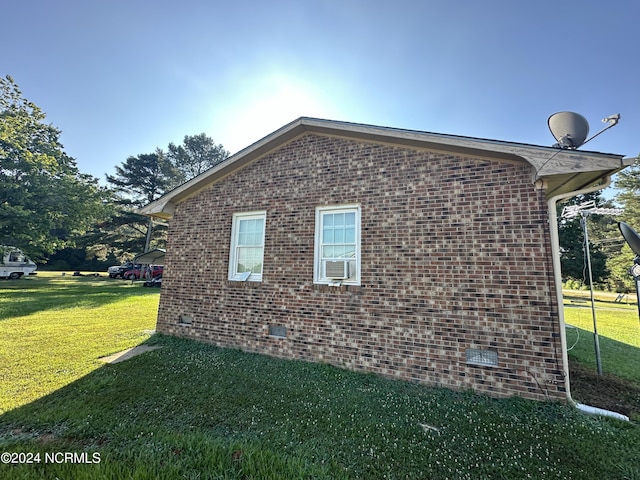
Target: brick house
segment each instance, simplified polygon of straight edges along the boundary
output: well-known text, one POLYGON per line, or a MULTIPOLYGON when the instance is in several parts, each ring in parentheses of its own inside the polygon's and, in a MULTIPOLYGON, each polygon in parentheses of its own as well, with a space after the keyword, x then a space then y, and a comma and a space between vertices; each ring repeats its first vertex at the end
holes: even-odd
POLYGON ((289 359, 315 361, 453 389, 472 389, 498 397, 515 395, 537 399, 570 400, 561 292, 555 206, 557 200, 606 187, 611 175, 632 162, 621 156, 306 118, 301 118, 285 126, 143 208, 142 213, 170 223, 157 331, 289 359))

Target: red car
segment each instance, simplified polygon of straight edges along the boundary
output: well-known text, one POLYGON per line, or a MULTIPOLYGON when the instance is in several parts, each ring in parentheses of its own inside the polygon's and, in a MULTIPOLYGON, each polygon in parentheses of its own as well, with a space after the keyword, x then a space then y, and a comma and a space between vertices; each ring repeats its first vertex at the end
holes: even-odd
POLYGON ((151 265, 151 266, 139 268, 135 268, 131 270, 126 271, 123 275, 124 280, 125 279, 155 278, 161 277, 163 272, 163 265, 151 265))

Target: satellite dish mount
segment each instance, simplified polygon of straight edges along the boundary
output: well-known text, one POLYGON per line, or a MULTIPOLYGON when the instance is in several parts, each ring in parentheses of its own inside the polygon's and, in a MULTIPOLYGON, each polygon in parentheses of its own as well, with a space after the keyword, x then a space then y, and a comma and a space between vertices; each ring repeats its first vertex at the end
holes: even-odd
POLYGON ((624 222, 618 222, 619 228, 625 240, 634 253, 635 254, 634 265, 629 269, 629 273, 633 276, 636 289, 636 293, 638 300, 638 313, 640 319, 640 236, 634 229, 624 222))
POLYGON ((548 118, 548 126, 557 143, 552 146, 556 148, 575 150, 618 123, 620 118, 620 114, 616 114, 606 117, 602 121, 608 125, 603 129, 591 137, 587 139, 589 131, 589 125, 586 119, 581 115, 577 113, 567 111, 555 113, 548 118))

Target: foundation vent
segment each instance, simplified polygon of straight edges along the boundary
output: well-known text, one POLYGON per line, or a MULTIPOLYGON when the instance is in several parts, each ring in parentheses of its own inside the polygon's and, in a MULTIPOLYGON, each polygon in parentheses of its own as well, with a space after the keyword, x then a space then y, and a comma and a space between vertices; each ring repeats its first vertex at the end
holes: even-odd
POLYGON ((287 328, 283 326, 269 325, 269 335, 272 336, 282 338, 286 338, 287 334, 287 328))
POLYGON ((485 350, 477 349, 470 349, 472 348, 466 350, 466 363, 471 365, 494 366, 498 366, 498 356, 496 351, 485 350))

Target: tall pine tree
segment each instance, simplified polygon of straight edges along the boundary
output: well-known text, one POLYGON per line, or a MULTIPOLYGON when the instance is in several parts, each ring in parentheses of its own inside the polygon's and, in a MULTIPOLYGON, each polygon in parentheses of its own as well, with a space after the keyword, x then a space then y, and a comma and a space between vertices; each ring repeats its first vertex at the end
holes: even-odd
MULTIPOLYGON (((154 153, 131 156, 120 166, 116 166, 116 175, 106 175, 107 180, 117 194, 116 203, 109 227, 112 233, 119 237, 122 250, 145 251, 149 250, 152 244, 153 236, 153 221, 135 213, 135 209, 155 200, 172 188, 179 182, 179 174, 162 150, 158 149, 154 153), (135 233, 144 234, 139 236, 135 233)), ((153 246, 159 246, 163 241, 159 238, 159 244, 153 246)), ((111 242, 115 242, 119 239, 115 238, 111 242)))

